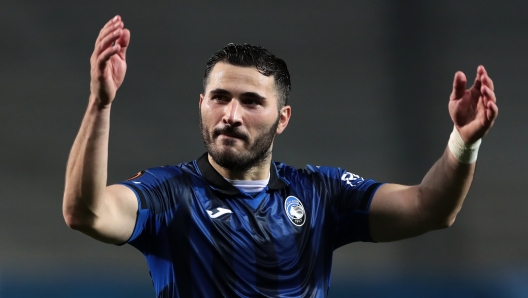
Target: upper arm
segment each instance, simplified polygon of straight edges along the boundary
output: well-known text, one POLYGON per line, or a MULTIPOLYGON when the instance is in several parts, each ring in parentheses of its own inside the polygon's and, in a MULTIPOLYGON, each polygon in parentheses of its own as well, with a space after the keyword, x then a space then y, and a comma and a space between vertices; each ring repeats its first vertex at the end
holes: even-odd
POLYGON ((95 217, 90 229, 83 232, 96 239, 107 243, 118 244, 126 242, 133 233, 137 216, 138 208, 138 202, 135 193, 129 188, 123 185, 118 184, 106 186, 104 203, 106 206, 105 211, 100 213, 95 217))
POLYGON ((431 230, 446 228, 452 225, 462 205, 471 184, 476 164, 462 164, 446 149, 441 159, 437 161, 424 177, 420 185, 408 186, 393 184, 386 184, 379 188, 372 199, 369 218, 369 222, 372 239, 379 242, 397 240, 416 236, 431 230))
POLYGON ((430 230, 425 221, 424 216, 419 203, 419 190, 418 186, 408 186, 396 184, 384 184, 378 188, 373 197, 370 208, 369 222, 371 238, 377 242, 382 242, 393 241, 420 235, 430 230))

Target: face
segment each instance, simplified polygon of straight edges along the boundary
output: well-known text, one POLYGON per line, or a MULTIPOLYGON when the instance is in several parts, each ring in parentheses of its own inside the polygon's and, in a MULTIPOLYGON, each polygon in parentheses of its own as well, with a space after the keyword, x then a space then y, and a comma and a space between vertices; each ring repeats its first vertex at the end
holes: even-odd
POLYGON ((280 134, 286 128, 290 115, 290 106, 285 106, 279 110, 274 78, 262 75, 255 68, 235 66, 225 63, 217 63, 210 73, 208 83, 204 94, 200 95, 200 123, 203 141, 210 155, 216 163, 225 168, 232 170, 248 170, 270 157, 273 141, 276 134, 280 134))

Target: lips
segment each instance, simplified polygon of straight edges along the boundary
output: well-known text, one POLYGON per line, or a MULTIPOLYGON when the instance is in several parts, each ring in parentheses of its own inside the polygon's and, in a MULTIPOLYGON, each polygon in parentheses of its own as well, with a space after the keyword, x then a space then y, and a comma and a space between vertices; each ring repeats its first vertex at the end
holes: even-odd
POLYGON ((231 138, 242 139, 238 136, 236 136, 228 134, 220 134, 220 136, 223 136, 231 138))
POLYGON ((218 136, 223 135, 231 138, 235 138, 247 141, 248 139, 247 135, 239 131, 235 128, 233 128, 229 126, 225 126, 225 127, 213 130, 213 137, 216 139, 218 136))

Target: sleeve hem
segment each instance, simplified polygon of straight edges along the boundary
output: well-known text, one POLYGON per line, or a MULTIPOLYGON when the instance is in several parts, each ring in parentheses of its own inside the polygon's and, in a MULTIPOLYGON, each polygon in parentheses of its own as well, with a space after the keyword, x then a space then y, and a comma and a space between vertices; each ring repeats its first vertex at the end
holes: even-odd
POLYGON ((139 234, 137 230, 138 228, 138 223, 140 219, 140 212, 143 208, 142 203, 142 201, 135 188, 130 186, 126 183, 118 183, 125 186, 132 190, 134 193, 138 202, 138 209, 136 212, 136 218, 133 231, 129 238, 125 241, 124 242, 115 244, 117 246, 122 246, 137 238, 138 234, 139 234))

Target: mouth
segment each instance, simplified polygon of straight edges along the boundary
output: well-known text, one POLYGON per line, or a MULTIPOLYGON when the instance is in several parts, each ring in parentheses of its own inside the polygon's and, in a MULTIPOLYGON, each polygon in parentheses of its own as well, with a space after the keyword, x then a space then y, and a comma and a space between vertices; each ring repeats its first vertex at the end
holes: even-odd
POLYGON ((237 139, 244 140, 244 137, 237 134, 227 133, 222 133, 218 135, 221 136, 230 138, 234 138, 237 139))
POLYGON ((238 139, 243 141, 247 141, 248 137, 244 134, 238 131, 228 127, 225 127, 221 129, 215 129, 213 132, 213 138, 215 139, 221 136, 233 139, 238 139))

